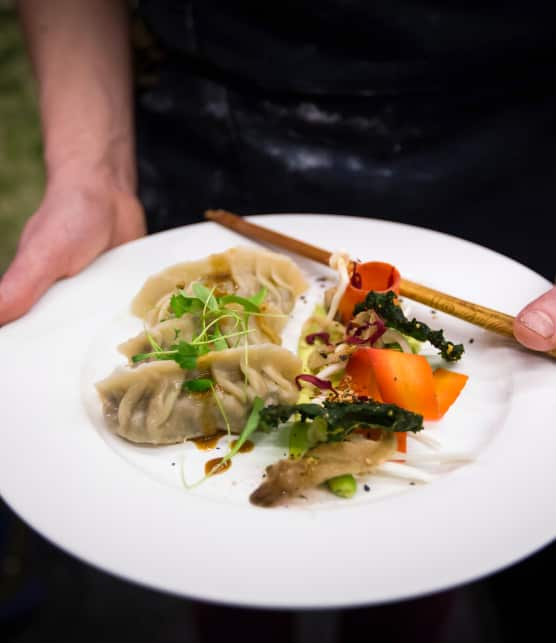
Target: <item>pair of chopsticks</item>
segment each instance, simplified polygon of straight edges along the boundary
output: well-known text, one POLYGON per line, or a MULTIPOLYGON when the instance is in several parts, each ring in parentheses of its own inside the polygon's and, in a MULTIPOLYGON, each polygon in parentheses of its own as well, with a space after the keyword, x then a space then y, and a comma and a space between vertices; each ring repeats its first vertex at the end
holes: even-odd
MULTIPOLYGON (((400 285, 400 295, 431 307, 475 325, 511 338, 515 340, 513 329, 514 318, 504 313, 473 303, 460 299, 450 295, 402 278, 400 285)), ((247 221, 241 217, 223 210, 208 210, 204 217, 253 240, 266 242, 328 266, 332 253, 302 241, 247 221)), ((556 357, 556 349, 542 354, 556 357)))

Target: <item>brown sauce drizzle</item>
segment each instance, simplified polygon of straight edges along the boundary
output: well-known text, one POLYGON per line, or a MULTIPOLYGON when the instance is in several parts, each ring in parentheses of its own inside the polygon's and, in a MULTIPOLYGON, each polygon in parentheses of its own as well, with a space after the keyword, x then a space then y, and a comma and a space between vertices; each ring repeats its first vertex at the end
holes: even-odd
MULTIPOLYGON (((249 452, 253 450, 255 445, 252 441, 248 440, 246 440, 244 444, 240 447, 239 452, 240 453, 245 453, 249 452)), ((239 440, 233 440, 230 446, 230 450, 234 448, 238 441, 239 440)))
POLYGON ((215 448, 220 438, 228 432, 222 430, 212 435, 202 436, 194 438, 190 438, 190 441, 195 443, 196 447, 200 450, 207 451, 215 448))
POLYGON ((220 468, 219 466, 216 470, 212 470, 218 465, 222 462, 223 458, 219 457, 220 458, 215 458, 210 460, 205 463, 205 474, 208 475, 212 473, 213 475, 220 474, 229 469, 232 463, 231 459, 228 459, 220 468))

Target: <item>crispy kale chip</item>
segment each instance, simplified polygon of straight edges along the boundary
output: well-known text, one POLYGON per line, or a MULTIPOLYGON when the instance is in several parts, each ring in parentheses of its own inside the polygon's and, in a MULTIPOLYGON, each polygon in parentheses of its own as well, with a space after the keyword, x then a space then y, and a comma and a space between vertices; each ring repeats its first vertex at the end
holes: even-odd
POLYGON ((343 440, 356 428, 379 428, 387 431, 398 432, 417 432, 423 429, 423 416, 403 409, 393 404, 380 403, 368 398, 357 398, 357 401, 325 401, 323 405, 315 404, 281 405, 268 406, 261 411, 258 429, 265 431, 276 429, 281 424, 286 422, 294 415, 299 416, 302 422, 318 420, 326 426, 326 441, 330 442, 343 440))
POLYGON ((367 295, 365 300, 355 306, 354 315, 367 310, 374 310, 384 321, 386 325, 398 331, 419 341, 428 341, 439 350, 444 359, 451 362, 458 361, 464 352, 463 344, 455 344, 445 339, 442 330, 433 331, 426 324, 415 319, 408 320, 399 305, 395 303, 395 294, 391 291, 384 293, 378 293, 371 290, 367 295))

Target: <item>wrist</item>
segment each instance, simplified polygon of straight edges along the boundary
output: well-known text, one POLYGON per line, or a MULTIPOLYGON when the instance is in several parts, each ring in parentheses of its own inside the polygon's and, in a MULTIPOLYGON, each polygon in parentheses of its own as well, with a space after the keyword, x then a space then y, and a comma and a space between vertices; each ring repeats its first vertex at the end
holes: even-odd
POLYGON ((69 190, 81 190, 125 193, 134 196, 136 195, 136 175, 135 164, 125 158, 121 159, 115 156, 109 158, 99 159, 84 158, 80 156, 67 155, 67 157, 54 163, 47 163, 47 191, 59 193, 69 190))
POLYGON ((48 184, 57 186, 102 185, 135 195, 137 188, 137 178, 136 165, 131 142, 130 141, 114 142, 103 149, 92 150, 83 145, 79 150, 66 147, 63 153, 45 154, 46 171, 48 184), (85 154, 80 150, 86 150, 85 154))
POLYGON ((56 179, 60 175, 71 178, 79 178, 88 175, 110 179, 123 191, 136 193, 136 175, 135 144, 132 107, 123 95, 116 99, 100 82, 92 82, 91 86, 82 87, 74 83, 72 91, 68 92, 45 79, 40 94, 41 115, 43 131, 45 165, 48 178, 56 179))

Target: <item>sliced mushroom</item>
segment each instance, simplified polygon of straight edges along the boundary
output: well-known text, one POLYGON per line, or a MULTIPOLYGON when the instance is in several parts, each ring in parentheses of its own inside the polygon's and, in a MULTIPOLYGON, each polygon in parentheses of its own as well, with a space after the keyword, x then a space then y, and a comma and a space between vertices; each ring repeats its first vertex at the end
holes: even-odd
POLYGON ((343 442, 329 443, 318 446, 299 459, 284 459, 266 468, 266 479, 251 495, 250 499, 253 504, 265 507, 273 506, 281 500, 298 495, 305 490, 319 485, 336 476, 347 474, 357 475, 367 473, 393 455, 396 449, 395 434, 385 432, 379 441, 368 440, 357 435, 343 442))

